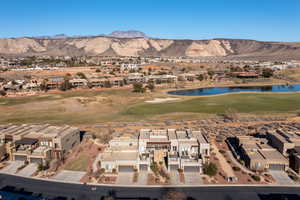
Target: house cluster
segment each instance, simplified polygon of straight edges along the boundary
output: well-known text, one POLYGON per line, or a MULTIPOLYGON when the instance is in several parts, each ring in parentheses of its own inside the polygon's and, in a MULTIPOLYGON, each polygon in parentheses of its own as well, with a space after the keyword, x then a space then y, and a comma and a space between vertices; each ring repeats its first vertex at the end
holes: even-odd
POLYGON ((172 129, 162 130, 140 129, 138 136, 128 135, 124 135, 114 138, 109 142, 109 146, 100 156, 100 167, 108 171, 124 172, 143 171, 149 171, 154 163, 164 164, 164 165, 168 171, 181 169, 186 172, 197 172, 202 173, 202 165, 209 159, 210 151, 210 145, 206 137, 199 131, 193 131, 188 129, 180 130, 172 129))
POLYGON ((252 136, 237 136, 238 145, 241 152, 241 157, 244 161, 247 167, 254 171, 273 170, 280 170, 284 171, 290 168, 300 174, 300 132, 293 132, 283 131, 279 129, 274 131, 269 131, 265 138, 260 138, 252 136))
POLYGON ((78 128, 67 126, 54 126, 46 124, 44 125, 26 125, 28 124, 19 125, 9 124, 0 126, 0 157, 3 158, 8 156, 10 160, 25 161, 30 163, 34 163, 45 164, 49 162, 53 159, 64 160, 71 149, 80 143, 80 131, 78 128))

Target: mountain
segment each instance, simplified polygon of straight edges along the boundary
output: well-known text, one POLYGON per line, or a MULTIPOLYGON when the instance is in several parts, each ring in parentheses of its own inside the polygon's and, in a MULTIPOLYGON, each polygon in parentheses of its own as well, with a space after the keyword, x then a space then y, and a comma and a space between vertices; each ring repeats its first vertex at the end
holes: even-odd
POLYGON ((50 36, 37 36, 31 38, 40 39, 63 39, 68 38, 68 36, 64 34, 56 34, 58 35, 50 36))
POLYGON ((229 39, 195 40, 184 40, 158 39, 141 37, 135 38, 122 38, 102 36, 70 37, 60 36, 57 38, 14 38, 0 39, 0 55, 26 56, 31 55, 58 55, 81 56, 89 55, 110 56, 175 56, 198 57, 211 57, 243 59, 300 59, 300 43, 284 42, 266 42, 251 40, 229 39))
POLYGON ((108 36, 118 38, 147 38, 146 34, 142 32, 134 30, 130 30, 128 31, 115 31, 108 35, 108 36))

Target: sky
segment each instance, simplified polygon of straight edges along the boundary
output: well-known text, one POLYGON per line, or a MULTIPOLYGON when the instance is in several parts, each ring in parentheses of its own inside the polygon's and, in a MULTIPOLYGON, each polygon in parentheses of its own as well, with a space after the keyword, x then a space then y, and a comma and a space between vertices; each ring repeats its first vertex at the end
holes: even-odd
POLYGON ((251 39, 265 41, 300 41, 300 0, 1 0, 0 7, 0 38, 14 37, 33 36, 54 35, 63 33, 70 36, 81 35, 91 35, 108 34, 116 30, 139 30, 154 38, 185 39, 205 39, 222 38, 251 39))

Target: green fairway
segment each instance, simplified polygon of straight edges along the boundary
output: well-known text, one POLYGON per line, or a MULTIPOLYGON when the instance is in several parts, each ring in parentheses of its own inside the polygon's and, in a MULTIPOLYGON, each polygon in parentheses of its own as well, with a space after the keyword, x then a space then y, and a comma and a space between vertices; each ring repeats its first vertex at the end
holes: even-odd
POLYGON ((224 113, 227 109, 232 109, 240 113, 267 114, 289 112, 294 113, 300 110, 300 94, 230 94, 228 95, 223 95, 211 97, 200 97, 182 101, 154 104, 145 103, 134 105, 128 108, 123 114, 128 115, 140 116, 155 115, 172 113, 179 112, 201 113, 216 114, 224 113))

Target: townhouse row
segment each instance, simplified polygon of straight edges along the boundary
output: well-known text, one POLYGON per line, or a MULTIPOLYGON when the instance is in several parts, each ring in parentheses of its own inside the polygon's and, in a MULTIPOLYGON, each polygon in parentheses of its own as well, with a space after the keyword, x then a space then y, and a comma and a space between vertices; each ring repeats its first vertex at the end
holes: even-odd
POLYGON ((169 129, 165 130, 161 130, 141 129, 137 137, 132 135, 125 135, 113 138, 109 143, 109 147, 100 156, 100 167, 105 169, 107 171, 128 172, 139 171, 149 171, 152 164, 157 163, 164 164, 168 171, 181 169, 186 172, 195 172, 202 173, 202 165, 209 159, 210 151, 210 145, 206 137, 199 131, 169 129))
POLYGON ((53 126, 48 124, 42 125, 26 125, 28 124, 18 125, 11 124, 0 126, 0 155, 2 158, 8 154, 10 160, 22 161, 26 161, 30 163, 37 163, 44 164, 54 159, 64 160, 66 156, 71 150, 73 148, 80 143, 80 131, 78 128, 67 126, 53 126))
POLYGON ((241 157, 245 162, 246 166, 255 171, 272 170, 279 170, 284 171, 290 168, 300 174, 300 133, 296 132, 290 132, 279 130, 273 131, 268 131, 265 138, 259 138, 252 136, 237 136, 238 146, 241 153, 241 157))

